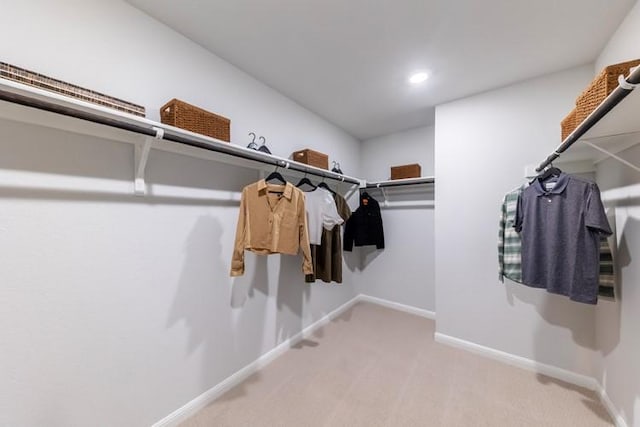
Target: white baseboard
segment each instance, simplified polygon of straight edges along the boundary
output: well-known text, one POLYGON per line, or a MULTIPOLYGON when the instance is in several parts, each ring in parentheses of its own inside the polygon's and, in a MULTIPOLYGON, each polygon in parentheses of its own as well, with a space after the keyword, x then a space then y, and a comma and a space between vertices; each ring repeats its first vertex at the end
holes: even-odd
POLYGON ((400 311, 416 315, 430 319, 435 319, 435 312, 426 310, 411 306, 375 297, 363 294, 358 295, 359 301, 367 302, 375 304, 400 311))
POLYGON ((214 401, 227 391, 239 384, 256 372, 263 368, 303 339, 309 336, 318 329, 324 326, 350 308, 360 300, 360 294, 304 329, 297 334, 286 340, 248 365, 238 371, 213 387, 156 423, 151 427, 169 427, 176 426, 190 417, 214 401))
MULTIPOLYGON (((366 295, 360 294, 317 321, 292 337, 283 342, 251 363, 156 423, 151 427, 169 427, 176 426, 195 414, 232 388, 241 383, 247 378, 270 363, 300 341, 342 314, 358 302, 366 302, 431 319, 435 319, 435 313, 430 311, 366 295)), ((617 427, 628 427, 624 419, 608 396, 605 390, 594 378, 497 350, 436 332, 434 341, 458 348, 508 364, 559 379, 563 381, 596 391, 605 407, 614 421, 617 427)))
POLYGON ((559 379, 563 381, 596 391, 599 385, 597 381, 592 377, 576 373, 560 368, 508 353, 436 332, 435 337, 436 342, 452 346, 514 366, 559 379))
POLYGON ((607 410, 614 421, 616 427, 628 427, 626 421, 622 415, 615 406, 609 397, 606 391, 602 385, 598 384, 598 388, 597 392, 599 396, 601 401, 607 410))

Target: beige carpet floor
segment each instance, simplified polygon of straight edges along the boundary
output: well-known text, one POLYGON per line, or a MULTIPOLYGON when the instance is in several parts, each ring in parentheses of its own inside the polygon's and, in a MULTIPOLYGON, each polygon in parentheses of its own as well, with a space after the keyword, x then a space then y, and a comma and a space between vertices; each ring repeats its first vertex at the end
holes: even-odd
POLYGON ((434 342, 434 321, 366 303, 359 303, 343 315, 307 339, 185 422, 183 427, 266 426, 292 427, 321 426, 549 426, 607 426, 614 425, 594 392, 434 342))

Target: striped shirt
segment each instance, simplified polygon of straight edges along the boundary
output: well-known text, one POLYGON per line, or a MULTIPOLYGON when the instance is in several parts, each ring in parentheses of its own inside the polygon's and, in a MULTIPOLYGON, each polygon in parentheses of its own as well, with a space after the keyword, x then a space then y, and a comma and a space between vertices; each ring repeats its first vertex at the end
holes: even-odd
POLYGON ((612 252, 608 238, 602 236, 600 243, 600 258, 599 281, 599 296, 602 297, 615 298, 615 288, 616 278, 612 252))
POLYGON ((515 231, 514 227, 516 216, 517 202, 520 195, 526 186, 525 184, 519 188, 505 195, 503 199, 499 224, 498 243, 499 273, 499 280, 504 283, 504 277, 516 282, 522 283, 521 248, 521 239, 519 233, 515 231))

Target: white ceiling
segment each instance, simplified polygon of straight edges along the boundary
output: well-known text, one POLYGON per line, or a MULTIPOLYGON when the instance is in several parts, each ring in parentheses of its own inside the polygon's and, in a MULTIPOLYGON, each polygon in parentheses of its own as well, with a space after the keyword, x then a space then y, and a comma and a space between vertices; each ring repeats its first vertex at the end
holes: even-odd
POLYGON ((433 123, 434 105, 532 77, 588 63, 595 59, 636 0, 239 0, 217 1, 195 0, 126 0, 135 6, 360 139, 364 139, 433 123), (411 87, 405 82, 412 70, 428 69, 432 77, 421 87, 411 87))

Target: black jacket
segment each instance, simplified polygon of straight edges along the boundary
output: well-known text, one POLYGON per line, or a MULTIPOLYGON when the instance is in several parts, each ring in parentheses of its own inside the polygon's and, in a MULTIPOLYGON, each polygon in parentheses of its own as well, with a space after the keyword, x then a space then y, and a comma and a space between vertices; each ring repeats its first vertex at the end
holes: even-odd
POLYGON ((345 251, 352 251, 355 241, 355 246, 360 246, 375 245, 377 249, 384 249, 384 236, 383 227, 379 203, 366 192, 363 192, 360 197, 360 205, 347 221, 345 226, 344 239, 344 244, 343 246, 345 251))

